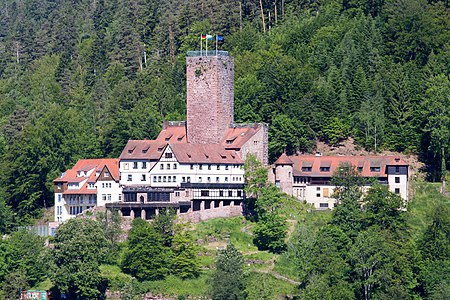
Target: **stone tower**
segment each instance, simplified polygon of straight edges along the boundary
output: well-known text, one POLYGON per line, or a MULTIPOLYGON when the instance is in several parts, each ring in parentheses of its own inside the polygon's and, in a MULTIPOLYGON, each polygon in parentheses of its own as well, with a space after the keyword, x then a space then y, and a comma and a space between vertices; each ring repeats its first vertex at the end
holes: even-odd
POLYGON ((201 144, 212 144, 219 143, 224 136, 225 132, 234 121, 234 59, 225 52, 221 50, 220 56, 190 56, 190 52, 186 58, 187 70, 186 76, 187 82, 187 139, 188 143, 201 144))

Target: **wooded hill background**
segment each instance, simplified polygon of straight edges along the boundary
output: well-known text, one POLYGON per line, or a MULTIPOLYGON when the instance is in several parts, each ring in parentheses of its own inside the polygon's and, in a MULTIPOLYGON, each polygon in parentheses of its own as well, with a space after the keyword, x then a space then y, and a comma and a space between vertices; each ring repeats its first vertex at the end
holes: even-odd
POLYGON ((199 50, 200 34, 219 34, 225 37, 219 47, 235 57, 235 118, 237 122, 267 122, 270 127, 270 157, 273 162, 281 152, 312 151, 316 138, 334 145, 351 135, 362 148, 371 151, 390 150, 418 154, 427 165, 430 179, 439 181, 450 155, 450 10, 446 1, 404 0, 326 0, 320 1, 290 0, 209 0, 71 0, 1 0, 0 8, 0 232, 11 226, 25 223, 38 214, 41 208, 53 205, 52 180, 81 158, 117 157, 128 139, 155 138, 163 120, 183 120, 185 112, 185 55, 187 50, 199 50))

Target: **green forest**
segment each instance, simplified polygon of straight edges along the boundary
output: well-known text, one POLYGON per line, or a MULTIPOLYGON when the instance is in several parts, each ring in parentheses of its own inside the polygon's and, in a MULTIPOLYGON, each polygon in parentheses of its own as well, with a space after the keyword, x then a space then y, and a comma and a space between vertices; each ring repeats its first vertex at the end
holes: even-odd
POLYGON ((155 138, 164 120, 183 120, 185 116, 185 58, 187 50, 199 50, 200 34, 219 34, 225 38, 218 47, 235 57, 235 121, 240 122, 264 122, 269 124, 269 150, 272 163, 283 152, 313 152, 317 139, 334 146, 351 135, 360 147, 374 153, 389 150, 418 155, 425 164, 429 180, 438 181, 445 177, 450 155, 450 9, 446 0, 341 0, 273 0, 208 0, 109 0, 46 1, 38 0, 1 0, 0 9, 0 232, 7 231, 16 226, 29 223, 46 208, 53 206, 52 181, 80 158, 117 157, 128 139, 155 138))
POLYGON ((46 239, 26 230, 18 230, 0 240, 0 299, 16 300, 21 290, 32 288, 51 291, 53 299, 57 299, 98 300, 142 300, 144 294, 158 296, 162 299, 263 300, 285 299, 294 300, 411 299, 448 300, 450 296, 450 191, 443 195, 439 190, 440 184, 417 182, 412 183, 413 200, 406 207, 402 198, 381 185, 374 184, 366 193, 359 183, 362 179, 356 168, 344 164, 332 179, 336 187, 334 196, 341 202, 334 210, 311 211, 309 206, 280 192, 274 185, 267 183, 267 170, 255 158, 246 160, 246 205, 253 212, 239 217, 214 219, 194 224, 178 219, 173 209, 162 210, 151 223, 138 218, 132 221, 124 239, 124 221, 116 211, 100 212, 72 219, 60 225, 54 237, 46 239))

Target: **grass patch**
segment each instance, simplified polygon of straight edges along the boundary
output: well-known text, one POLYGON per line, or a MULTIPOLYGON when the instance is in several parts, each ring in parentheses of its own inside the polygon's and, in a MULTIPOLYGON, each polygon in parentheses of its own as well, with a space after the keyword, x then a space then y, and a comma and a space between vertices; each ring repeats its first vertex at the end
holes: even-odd
POLYGON ((102 277, 108 280, 108 288, 113 291, 117 291, 122 289, 125 285, 131 281, 131 276, 123 273, 119 267, 115 265, 110 265, 102 264, 104 265, 100 265, 100 270, 102 277))
POLYGON ((290 283, 283 280, 278 279, 269 274, 259 273, 253 272, 248 275, 246 285, 247 299, 251 300, 270 299, 286 299, 286 296, 295 294, 296 290, 297 290, 296 286, 290 283))
POLYGON ((196 240, 201 239, 206 242, 209 240, 214 240, 217 242, 210 242, 211 245, 212 249, 225 247, 228 240, 230 240, 240 251, 255 251, 258 249, 253 244, 253 238, 251 234, 251 229, 254 224, 246 220, 243 216, 239 217, 219 219, 214 219, 198 223, 193 233, 196 240))
POLYGON ((436 183, 422 182, 410 181, 413 189, 413 199, 409 202, 408 207, 409 214, 408 223, 412 230, 411 231, 416 238, 422 235, 426 227, 430 224, 431 220, 430 216, 435 206, 440 203, 450 205, 450 201, 449 197, 445 196, 440 193, 441 183, 436 183))
POLYGON ((207 284, 207 280, 210 272, 203 272, 198 278, 192 279, 186 279, 184 280, 178 277, 171 275, 160 281, 145 281, 139 284, 139 289, 142 293, 149 292, 155 295, 186 297, 190 296, 193 297, 198 297, 207 295, 208 293, 209 284, 207 284))

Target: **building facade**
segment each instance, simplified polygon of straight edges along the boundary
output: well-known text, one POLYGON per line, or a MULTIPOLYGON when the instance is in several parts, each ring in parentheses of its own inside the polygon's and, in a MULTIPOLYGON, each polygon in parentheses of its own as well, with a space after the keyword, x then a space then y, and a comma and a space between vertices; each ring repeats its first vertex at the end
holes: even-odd
POLYGON ((335 187, 331 182, 332 177, 336 170, 343 164, 350 164, 360 173, 361 177, 366 178, 368 183, 364 188, 366 189, 370 187, 370 183, 377 182, 383 185, 387 185, 390 191, 399 195, 406 201, 408 200, 408 165, 404 160, 397 156, 322 156, 300 155, 287 156, 288 155, 284 154, 274 163, 271 176, 275 184, 284 192, 310 204, 316 209, 326 209, 333 208, 336 204, 336 200, 332 197, 335 187))
POLYGON ((63 222, 96 206, 104 206, 108 203, 121 201, 122 195, 122 189, 119 183, 119 159, 82 159, 77 162, 72 169, 69 169, 58 178, 54 180, 54 198, 55 203, 54 220, 57 222, 63 222))
POLYGON ((88 160, 81 160, 62 177, 55 180, 55 221, 61 222, 94 206, 105 206, 112 209, 118 209, 125 216, 147 219, 158 213, 160 208, 173 207, 180 213, 192 212, 228 206, 240 206, 244 199, 244 160, 248 154, 253 154, 266 165, 268 164, 268 126, 262 123, 238 124, 234 123, 234 60, 225 51, 220 51, 216 56, 201 56, 194 52, 188 54, 186 59, 187 97, 187 121, 164 122, 162 130, 155 140, 129 140, 117 161, 117 174, 107 165, 97 166, 78 176, 78 170, 86 164, 88 160))

